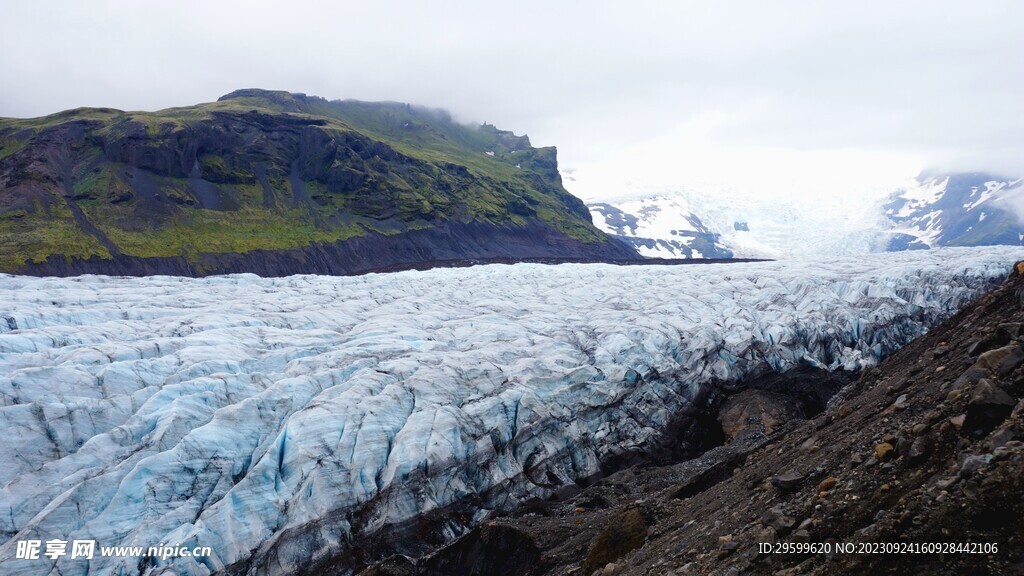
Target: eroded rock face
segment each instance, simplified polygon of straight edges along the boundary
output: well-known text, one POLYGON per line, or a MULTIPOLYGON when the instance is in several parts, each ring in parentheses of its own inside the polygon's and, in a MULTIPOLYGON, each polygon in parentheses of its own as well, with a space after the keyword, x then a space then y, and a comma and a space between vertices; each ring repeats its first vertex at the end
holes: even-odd
POLYGON ((761 390, 747 390, 728 398, 721 408, 718 418, 727 441, 740 435, 752 433, 771 434, 783 423, 800 416, 800 412, 793 401, 779 394, 761 390))
MULTIPOLYGON (((0 548, 0 573, 37 574, 39 564, 13 559, 16 540, 94 538, 104 545, 192 544, 213 547, 213 558, 154 560, 148 565, 116 558, 93 559, 90 574, 205 573, 226 568, 259 575, 307 571, 329 558, 353 558, 361 543, 378 535, 377 560, 399 552, 419 556, 436 541, 451 540, 497 511, 550 495, 600 471, 603 462, 657 444, 668 422, 687 410, 707 385, 810 363, 829 370, 868 367, 1006 276, 1017 250, 986 248, 847 259, 817 266, 782 262, 679 268, 594 265, 484 267, 343 278, 307 276, 267 279, 243 275, 196 280, 170 277, 48 279, 0 276, 6 322, 0 322, 0 423, 16 437, 0 446, 0 528, 6 541, 0 548), (417 522, 428 514, 438 521, 417 535, 417 522), (401 525, 409 538, 386 538, 401 525)), ((57 563, 61 573, 84 572, 84 562, 64 558, 57 563)))

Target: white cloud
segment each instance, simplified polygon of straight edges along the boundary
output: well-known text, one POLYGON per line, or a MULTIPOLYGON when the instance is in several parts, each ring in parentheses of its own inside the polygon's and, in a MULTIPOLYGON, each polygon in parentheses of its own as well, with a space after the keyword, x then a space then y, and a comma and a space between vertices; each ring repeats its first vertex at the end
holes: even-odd
MULTIPOLYGON (((563 167, 604 171, 612 181, 641 173, 666 178, 772 179, 770 189, 808 190, 825 177, 851 184, 873 185, 922 164, 1023 174, 1024 78, 1018 72, 1024 62, 1024 4, 1010 0, 970 3, 955 1, 816 3, 789 1, 685 2, 525 1, 501 4, 461 1, 370 2, 198 0, 157 3, 112 0, 45 2, 18 0, 0 5, 6 33, 0 37, 0 116, 34 116, 83 105, 152 109, 208 101, 239 87, 286 89, 335 98, 405 101, 448 108, 460 119, 485 121, 529 135, 538 145, 558 145, 563 167)), ((602 187, 578 191, 591 197, 602 187)))

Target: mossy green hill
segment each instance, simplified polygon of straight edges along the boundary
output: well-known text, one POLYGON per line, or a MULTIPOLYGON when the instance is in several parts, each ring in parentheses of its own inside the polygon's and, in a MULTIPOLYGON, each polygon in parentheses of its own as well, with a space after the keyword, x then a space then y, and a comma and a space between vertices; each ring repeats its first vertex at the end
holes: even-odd
POLYGON ((501 256, 524 257, 636 258, 636 254, 593 228, 587 208, 561 186, 554 147, 533 148, 527 138, 487 125, 469 126, 454 122, 446 112, 403 104, 335 101, 284 92, 239 90, 211 103, 147 113, 83 108, 34 119, 0 119, 0 272, 63 274, 88 272, 201 274, 250 271, 271 275, 301 272, 344 273, 415 261, 501 256))

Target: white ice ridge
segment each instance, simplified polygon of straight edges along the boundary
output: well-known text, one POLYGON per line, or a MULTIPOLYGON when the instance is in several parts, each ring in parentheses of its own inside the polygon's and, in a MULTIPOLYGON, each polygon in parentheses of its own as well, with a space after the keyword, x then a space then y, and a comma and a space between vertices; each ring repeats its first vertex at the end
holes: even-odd
POLYGON ((912 339, 1002 279, 1024 252, 1011 246, 879 254, 821 262, 784 262, 696 266, 498 265, 350 277, 297 276, 275 279, 238 275, 202 279, 85 277, 64 279, 0 276, 0 425, 9 438, 0 445, 0 574, 204 574, 259 553, 265 574, 286 573, 311 557, 345 551, 352 530, 365 534, 456 502, 473 502, 482 515, 597 472, 602 459, 656 440, 663 425, 710 379, 740 377, 766 364, 782 370, 804 361, 831 369, 864 367, 912 339), (213 547, 214 557, 145 560, 120 558, 16 560, 16 541, 96 539, 101 546, 187 544, 213 547))

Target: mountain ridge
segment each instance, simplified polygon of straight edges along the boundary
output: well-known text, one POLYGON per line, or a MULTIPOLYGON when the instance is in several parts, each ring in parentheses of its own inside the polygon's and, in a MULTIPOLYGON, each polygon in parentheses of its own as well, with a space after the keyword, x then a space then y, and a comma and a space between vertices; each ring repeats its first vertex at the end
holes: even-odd
POLYGON ((698 215, 677 201, 667 197, 657 197, 652 199, 621 203, 617 206, 609 203, 590 203, 588 207, 598 228, 631 245, 644 257, 696 258, 733 258, 733 251, 722 244, 721 235, 709 229, 698 215))
POLYGON ((895 192, 883 207, 886 215, 893 224, 892 235, 887 246, 887 250, 916 249, 938 246, 1020 245, 1024 234, 1024 227, 1009 205, 1010 198, 1024 196, 1020 180, 982 172, 947 173, 937 172, 923 172, 909 185, 895 192))
POLYGON ((632 244, 645 257, 680 255, 699 257, 722 257, 726 253, 747 258, 819 257, 846 254, 955 246, 1024 245, 1024 225, 1019 214, 1024 197, 1023 181, 981 172, 925 172, 885 196, 861 206, 847 198, 798 202, 772 200, 755 194, 709 189, 653 190, 646 194, 624 196, 616 200, 590 201, 588 205, 598 228, 632 244))
POLYGON ((274 275, 309 271, 341 273, 426 259, 522 256, 634 259, 635 253, 594 229, 584 204, 562 188, 555 147, 533 148, 528 138, 484 124, 476 128, 455 123, 445 111, 406 104, 329 100, 297 93, 246 89, 229 93, 215 102, 151 112, 127 112, 106 108, 79 108, 35 119, 0 119, 0 271, 34 274, 91 272, 197 274, 249 271, 255 259, 279 262, 261 271, 274 275), (464 251, 448 239, 464 239, 464 251))

